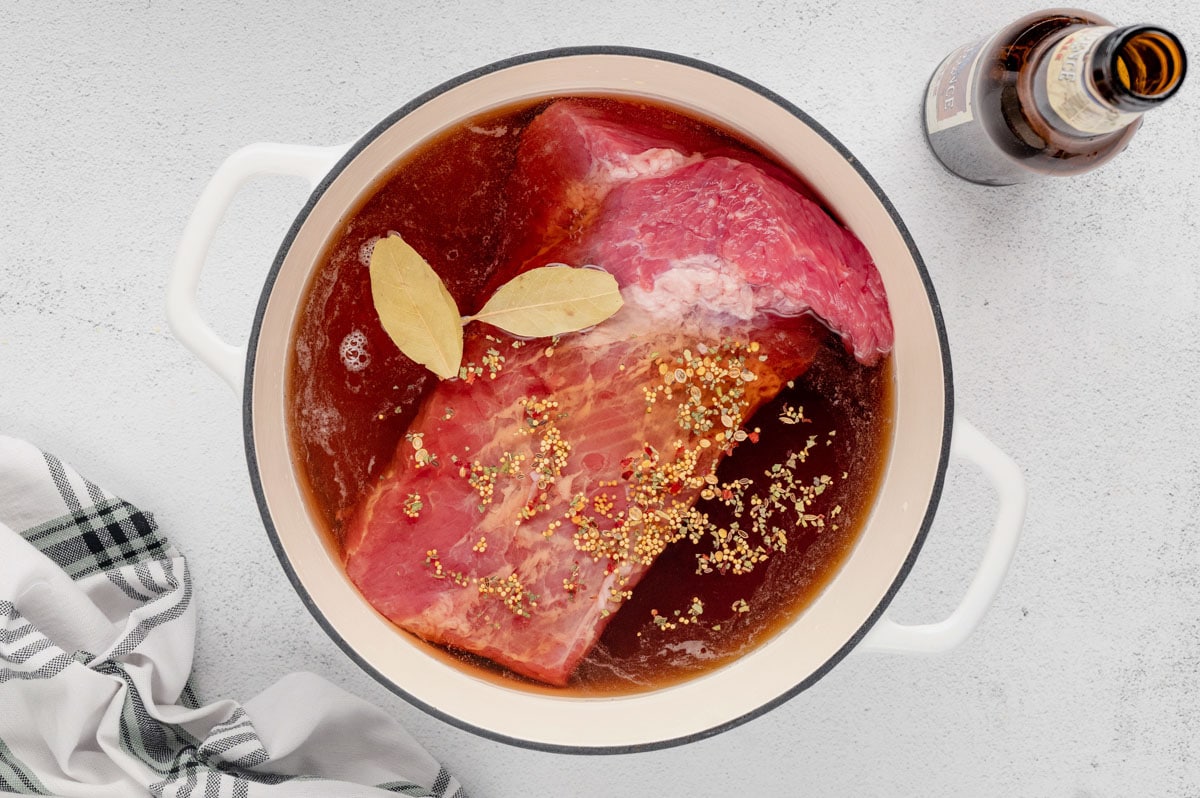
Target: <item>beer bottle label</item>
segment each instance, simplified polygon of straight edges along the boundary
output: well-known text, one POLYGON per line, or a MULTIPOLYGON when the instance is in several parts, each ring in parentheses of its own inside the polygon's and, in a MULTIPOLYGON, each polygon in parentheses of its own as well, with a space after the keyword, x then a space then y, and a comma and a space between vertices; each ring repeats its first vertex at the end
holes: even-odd
POLYGON ((1046 85, 1047 99, 1051 108, 1067 125, 1084 134, 1093 135, 1107 134, 1127 126, 1138 119, 1139 113, 1121 112, 1100 98, 1095 89, 1092 74, 1093 57, 1096 44, 1116 29, 1108 26, 1092 26, 1072 32, 1055 45, 1047 55, 1046 68, 1046 85))
POLYGON ((931 134, 969 122, 974 119, 972 91, 976 73, 976 64, 981 51, 988 40, 983 39, 961 47, 952 52, 935 71, 928 86, 925 111, 927 131, 931 134))

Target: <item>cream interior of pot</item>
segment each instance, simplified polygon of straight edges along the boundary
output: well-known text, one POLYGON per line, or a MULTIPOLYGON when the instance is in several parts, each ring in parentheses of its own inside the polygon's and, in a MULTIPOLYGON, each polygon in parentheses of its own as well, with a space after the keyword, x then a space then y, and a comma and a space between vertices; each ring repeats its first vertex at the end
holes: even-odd
POLYGON ((461 725, 538 746, 593 747, 647 746, 703 733, 729 724, 784 696, 836 658, 884 601, 920 537, 942 465, 944 438, 949 435, 941 341, 928 290, 906 240, 875 192, 833 145, 794 114, 750 88, 710 72, 679 63, 634 55, 586 54, 531 61, 484 74, 441 93, 383 129, 347 162, 310 209, 281 263, 261 317, 248 412, 263 498, 286 560, 314 608, 341 642, 372 670, 407 695, 461 725), (685 683, 652 692, 620 697, 563 697, 506 686, 452 665, 378 615, 353 587, 308 506, 291 457, 285 410, 286 371, 298 307, 320 254, 358 198, 412 148, 441 129, 486 110, 528 99, 576 93, 643 96, 690 111, 743 135, 796 169, 872 253, 884 280, 894 324, 895 419, 891 454, 871 513, 852 552, 827 587, 793 623, 773 639, 732 664, 685 683))

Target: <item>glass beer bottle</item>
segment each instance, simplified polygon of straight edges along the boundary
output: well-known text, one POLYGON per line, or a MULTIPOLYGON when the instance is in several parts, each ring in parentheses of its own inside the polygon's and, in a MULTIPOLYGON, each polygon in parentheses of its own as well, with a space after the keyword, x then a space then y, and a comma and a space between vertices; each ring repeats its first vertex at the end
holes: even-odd
POLYGON ((1160 105, 1180 89, 1186 70, 1186 56, 1178 38, 1163 28, 1146 25, 1115 27, 1095 14, 1073 9, 1060 9, 1028 15, 990 37, 953 51, 934 72, 926 93, 925 125, 928 142, 941 163, 954 174, 978 183, 1000 185, 1022 182, 1044 175, 1072 175, 1095 168, 1123 150, 1140 125, 1143 112, 1160 105))

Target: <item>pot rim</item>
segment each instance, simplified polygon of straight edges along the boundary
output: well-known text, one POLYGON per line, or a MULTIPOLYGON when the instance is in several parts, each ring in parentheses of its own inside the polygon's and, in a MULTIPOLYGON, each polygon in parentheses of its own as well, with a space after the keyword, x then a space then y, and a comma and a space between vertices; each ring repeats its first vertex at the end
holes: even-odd
POLYGON ((248 337, 243 397, 243 425, 245 450, 252 487, 268 537, 287 578, 316 622, 346 655, 384 687, 430 715, 453 726, 491 740, 533 750, 571 754, 625 754, 669 748, 712 737, 761 716, 809 688, 845 658, 879 620, 909 574, 923 546, 939 504, 949 460, 954 411, 951 359, 945 324, 933 285, 913 238, 889 199, 865 168, 837 138, 792 102, 758 83, 726 69, 698 59, 659 50, 613 45, 584 45, 548 49, 502 59, 461 74, 438 85, 401 106, 356 140, 313 190, 284 237, 265 280, 248 337), (253 390, 257 352, 264 316, 278 276, 295 238, 326 190, 365 148, 400 119, 445 92, 488 74, 535 61, 595 55, 612 55, 664 61, 706 72, 738 84, 762 96, 797 118, 834 148, 852 167, 883 206, 912 257, 927 298, 938 338, 943 374, 944 406, 940 452, 926 509, 910 550, 879 603, 840 649, 793 687, 739 716, 700 731, 663 740, 625 745, 579 746, 522 739, 484 728, 449 714, 416 697, 375 668, 349 644, 325 616, 304 585, 286 553, 270 513, 254 443, 253 390))

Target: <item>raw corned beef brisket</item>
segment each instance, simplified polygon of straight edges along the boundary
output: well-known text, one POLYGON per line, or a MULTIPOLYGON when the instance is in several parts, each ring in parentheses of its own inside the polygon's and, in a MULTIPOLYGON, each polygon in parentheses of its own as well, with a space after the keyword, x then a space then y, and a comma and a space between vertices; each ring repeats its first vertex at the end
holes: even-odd
POLYGON ((785 384, 804 372, 831 328, 860 361, 870 366, 891 348, 892 330, 881 280, 865 248, 813 202, 750 159, 682 152, 661 135, 616 122, 593 106, 562 100, 550 106, 524 130, 512 185, 510 256, 496 283, 546 263, 595 264, 615 275, 626 305, 595 329, 556 340, 520 341, 480 324, 468 326, 464 351, 465 377, 441 382, 426 400, 385 474, 359 507, 346 532, 345 547, 349 576, 379 612, 421 638, 487 657, 519 674, 563 686, 660 551, 702 520, 692 508, 720 458, 735 446, 735 432, 785 384))

